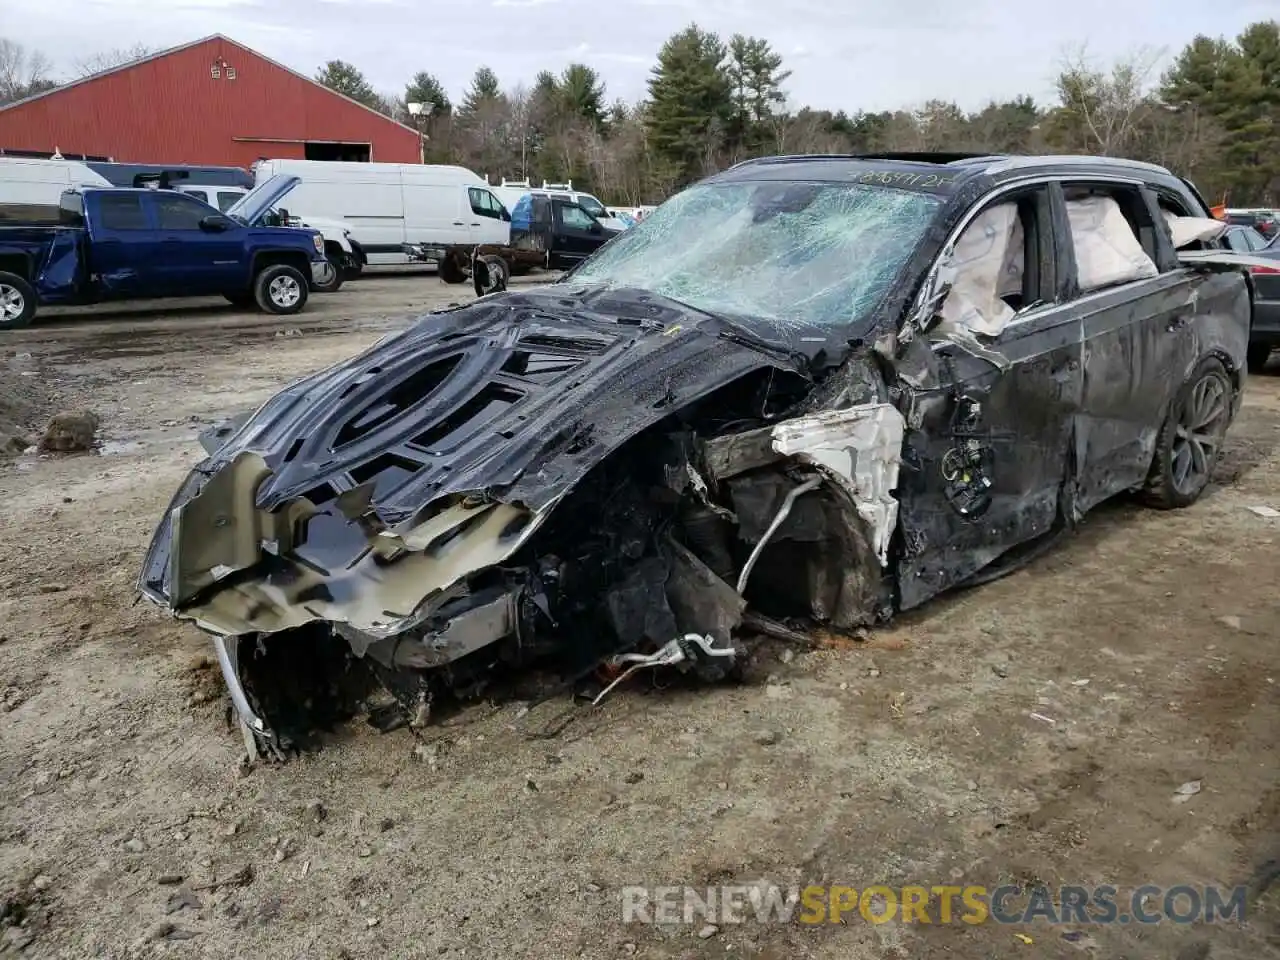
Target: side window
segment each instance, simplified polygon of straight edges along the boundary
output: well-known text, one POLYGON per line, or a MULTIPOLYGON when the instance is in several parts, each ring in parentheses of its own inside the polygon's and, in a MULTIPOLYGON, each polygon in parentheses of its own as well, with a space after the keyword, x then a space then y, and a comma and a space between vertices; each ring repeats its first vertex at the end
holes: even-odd
POLYGON ((489 191, 479 188, 469 188, 468 192, 472 210, 476 215, 497 219, 501 219, 501 206, 489 191))
POLYGON ((1255 229, 1245 229, 1244 234, 1247 242, 1248 248, 1252 251, 1263 249, 1266 245, 1264 238, 1255 229))
POLYGON ((181 192, 186 196, 192 197, 201 201, 201 202, 208 203, 208 196, 206 192, 201 190, 186 190, 181 192))
POLYGON ((1077 285, 1080 292, 1085 293, 1157 276, 1159 272, 1155 262, 1157 252, 1155 227, 1140 192, 1132 188, 1109 185, 1077 185, 1063 184, 1070 239, 1075 256, 1077 285))
POLYGON ((102 196, 99 200, 99 215, 102 227, 112 230, 144 230, 150 228, 138 194, 110 194, 102 196))
POLYGON ((173 230, 192 231, 200 229, 200 221, 209 214, 208 206, 180 194, 171 194, 165 195, 158 195, 153 199, 156 206, 158 225, 161 230, 173 230))
POLYGON ((589 230, 596 222, 583 210, 579 206, 563 205, 558 207, 561 220, 564 226, 575 229, 589 230))
POLYGON ((998 335, 1024 308, 1054 300, 1053 254, 1051 245, 1050 210, 1047 192, 1043 186, 1000 198, 980 211, 965 227, 956 241, 950 264, 955 272, 951 289, 941 308, 941 329, 957 329, 988 336, 998 335))
POLYGON ((589 214, 594 217, 600 218, 609 216, 609 214, 597 198, 590 195, 579 195, 578 200, 578 204, 589 214))
POLYGON ((220 211, 225 212, 238 201, 245 194, 238 192, 219 191, 217 194, 217 206, 220 211))

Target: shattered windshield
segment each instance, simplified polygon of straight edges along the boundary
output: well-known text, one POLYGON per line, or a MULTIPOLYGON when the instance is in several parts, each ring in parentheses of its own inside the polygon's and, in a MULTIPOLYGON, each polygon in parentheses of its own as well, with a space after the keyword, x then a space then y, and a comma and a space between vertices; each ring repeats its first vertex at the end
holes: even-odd
POLYGON ((780 334, 847 325, 866 315, 877 304, 925 234, 942 200, 924 193, 861 184, 757 181, 699 185, 681 192, 584 263, 571 277, 569 282, 644 289, 704 311, 770 327, 780 334))

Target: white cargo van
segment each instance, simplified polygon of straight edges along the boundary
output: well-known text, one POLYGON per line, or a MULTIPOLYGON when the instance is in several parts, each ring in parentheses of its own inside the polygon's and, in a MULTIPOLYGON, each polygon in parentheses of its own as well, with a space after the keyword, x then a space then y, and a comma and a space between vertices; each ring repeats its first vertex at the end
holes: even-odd
POLYGON ((371 265, 411 262, 404 245, 453 247, 485 245, 506 246, 510 240, 510 215, 482 178, 463 167, 436 165, 291 160, 260 160, 251 168, 258 185, 277 175, 293 175, 301 180, 280 203, 292 214, 313 223, 316 218, 330 218, 344 222, 371 265))
POLYGON ((74 161, 0 157, 0 221, 55 222, 59 220, 61 195, 66 190, 82 186, 107 187, 113 186, 107 179, 96 173, 83 163, 74 161))

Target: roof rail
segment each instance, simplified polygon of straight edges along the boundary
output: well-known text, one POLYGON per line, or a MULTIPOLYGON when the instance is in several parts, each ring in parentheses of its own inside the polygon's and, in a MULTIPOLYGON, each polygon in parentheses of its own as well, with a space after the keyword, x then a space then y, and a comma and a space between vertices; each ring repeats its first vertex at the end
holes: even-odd
POLYGON ((856 159, 871 159, 894 160, 940 164, 949 164, 970 162, 980 160, 995 160, 1004 159, 1003 155, 984 153, 933 151, 887 151, 860 155, 856 159))
POLYGON ((516 188, 531 189, 531 185, 529 179, 519 180, 509 180, 504 177, 501 182, 500 186, 504 188, 511 187, 516 188))
POLYGON ((825 160, 839 161, 844 160, 883 160, 917 162, 940 164, 952 164, 971 163, 981 161, 997 161, 1007 159, 1002 155, 976 153, 920 152, 887 152, 856 154, 810 154, 773 156, 753 158, 742 161, 730 168, 759 164, 765 164, 820 161, 825 160))
POLYGON ((572 181, 570 180, 563 184, 549 183, 544 179, 541 189, 548 190, 560 190, 573 191, 572 181))

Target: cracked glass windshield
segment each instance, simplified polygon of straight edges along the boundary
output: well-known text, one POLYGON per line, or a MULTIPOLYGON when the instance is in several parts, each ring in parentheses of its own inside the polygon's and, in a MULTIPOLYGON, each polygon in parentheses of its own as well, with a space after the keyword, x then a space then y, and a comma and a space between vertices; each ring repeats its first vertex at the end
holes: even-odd
POLYGON ((848 325, 865 316, 882 298, 898 272, 922 238, 942 201, 925 193, 860 184, 758 181, 700 185, 675 195, 640 224, 607 245, 573 274, 568 282, 647 290, 699 309, 783 335, 848 325))

